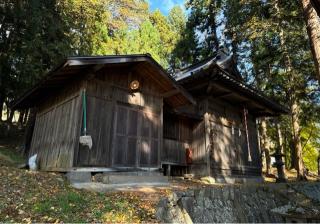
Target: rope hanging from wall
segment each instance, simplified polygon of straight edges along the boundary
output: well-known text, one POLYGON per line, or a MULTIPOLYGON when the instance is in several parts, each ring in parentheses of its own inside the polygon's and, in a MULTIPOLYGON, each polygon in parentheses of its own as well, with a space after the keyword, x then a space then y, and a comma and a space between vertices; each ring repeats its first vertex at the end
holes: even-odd
POLYGON ((248 111, 246 107, 244 106, 243 110, 244 118, 244 122, 246 134, 247 147, 248 151, 248 161, 251 162, 252 160, 250 146, 249 135, 248 128, 248 124, 247 119, 248 111))

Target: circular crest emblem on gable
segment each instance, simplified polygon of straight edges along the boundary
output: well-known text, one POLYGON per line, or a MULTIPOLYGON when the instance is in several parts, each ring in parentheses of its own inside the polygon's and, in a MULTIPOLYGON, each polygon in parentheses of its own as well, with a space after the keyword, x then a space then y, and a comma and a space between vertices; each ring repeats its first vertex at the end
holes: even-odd
POLYGON ((134 91, 139 89, 140 88, 140 84, 138 80, 133 80, 130 84, 130 89, 134 91))

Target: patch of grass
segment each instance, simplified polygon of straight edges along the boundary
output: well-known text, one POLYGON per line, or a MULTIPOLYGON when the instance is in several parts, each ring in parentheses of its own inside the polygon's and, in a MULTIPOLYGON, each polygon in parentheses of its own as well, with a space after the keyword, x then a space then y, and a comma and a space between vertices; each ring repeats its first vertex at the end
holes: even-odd
POLYGON ((111 202, 105 198, 101 198, 100 200, 102 200, 99 205, 98 203, 97 206, 92 209, 92 214, 95 219, 100 220, 101 220, 102 216, 107 212, 113 211, 111 210, 114 208, 111 202))
POLYGON ((39 213, 42 214, 47 214, 51 212, 50 208, 53 207, 53 202, 51 201, 42 201, 40 202, 35 204, 34 209, 34 211, 39 213))
POLYGON ((141 199, 146 196, 144 193, 122 192, 98 193, 74 189, 67 183, 60 179, 64 178, 60 174, 23 170, 7 166, 1 166, 0 171, 0 220, 3 222, 32 222, 51 223, 55 222, 74 223, 105 222, 109 223, 118 222, 132 223, 147 222, 152 222, 155 220, 154 215, 154 203, 141 199))
POLYGON ((16 152, 16 150, 12 147, 5 145, 0 145, 0 162, 7 164, 15 165, 17 164, 21 164, 25 162, 26 161, 24 157, 20 154, 16 152))
POLYGON ((42 217, 46 217, 46 219, 50 221, 50 217, 54 217, 54 220, 62 220, 66 222, 84 222, 88 221, 88 213, 92 220, 100 220, 104 222, 126 222, 135 223, 141 221, 136 211, 137 207, 126 198, 120 198, 108 197, 104 194, 95 194, 97 195, 84 194, 72 191, 57 194, 55 198, 47 198, 35 204, 33 208, 33 212, 42 217))
POLYGON ((61 193, 57 195, 53 198, 48 198, 39 202, 34 205, 33 210, 38 213, 38 214, 57 218, 61 220, 67 220, 73 222, 79 222, 84 221, 78 217, 76 213, 85 209, 87 205, 88 202, 84 196, 77 192, 70 191, 70 192, 61 193))
POLYGON ((59 213, 64 214, 68 214, 68 213, 77 211, 77 210, 85 207, 87 202, 86 200, 83 196, 76 192, 68 192, 57 195, 55 198, 49 198, 45 200, 38 202, 40 203, 35 204, 34 210, 40 213, 44 214, 52 212, 54 213, 58 211, 59 213))

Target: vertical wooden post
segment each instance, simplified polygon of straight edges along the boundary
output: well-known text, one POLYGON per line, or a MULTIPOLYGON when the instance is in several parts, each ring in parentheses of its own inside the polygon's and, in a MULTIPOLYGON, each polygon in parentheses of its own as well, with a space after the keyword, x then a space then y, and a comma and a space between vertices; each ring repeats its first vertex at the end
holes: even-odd
POLYGON ((255 127, 257 135, 258 150, 259 154, 259 163, 261 167, 261 172, 262 170, 262 166, 263 168, 262 161, 262 155, 261 140, 262 140, 261 137, 261 131, 259 127, 260 127, 260 123, 258 119, 256 118, 254 119, 256 120, 255 127))
POLYGON ((204 115, 205 129, 205 145, 206 155, 207 171, 207 175, 210 176, 211 176, 211 160, 210 156, 211 148, 212 147, 210 143, 210 124, 209 115, 207 111, 204 115))
POLYGON ((251 162, 252 162, 251 152, 250 145, 249 135, 248 128, 248 124, 247 117, 248 111, 246 107, 244 106, 243 112, 244 114, 244 122, 246 134, 247 145, 248 155, 248 161, 251 162))
POLYGON ((160 131, 159 135, 160 135, 159 139, 159 143, 158 158, 158 167, 161 168, 162 168, 161 165, 162 156, 163 148, 163 105, 164 107, 163 102, 163 97, 161 100, 161 104, 160 121, 160 131))
MULTIPOLYGON (((109 163, 112 168, 114 164, 115 151, 116 131, 117 110, 116 112, 116 102, 118 91, 116 90, 118 89, 113 86, 111 86, 110 89, 112 92, 112 100, 111 98, 112 104, 112 113, 111 122, 110 135, 110 139, 109 146, 110 150, 109 163)), ((140 139, 137 139, 137 144, 139 140, 140 139)))

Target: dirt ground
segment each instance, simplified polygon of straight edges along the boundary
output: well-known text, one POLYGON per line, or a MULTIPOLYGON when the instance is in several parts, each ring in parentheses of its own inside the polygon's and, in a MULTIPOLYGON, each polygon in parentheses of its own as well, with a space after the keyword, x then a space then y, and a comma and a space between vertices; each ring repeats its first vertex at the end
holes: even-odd
MULTIPOLYGON (((134 188, 123 191, 119 191, 103 193, 96 193, 72 188, 63 175, 59 173, 37 172, 24 169, 18 169, 17 166, 26 160, 19 153, 20 148, 16 141, 6 142, 0 140, 0 221, 5 222, 106 222, 158 222, 155 216, 155 212, 156 206, 160 199, 167 196, 173 191, 179 191, 186 190, 190 188, 200 188, 209 186, 198 180, 184 180, 180 178, 170 179, 170 186, 160 187, 142 187, 134 188)), ((272 169, 273 176, 265 177, 266 182, 275 182, 276 169, 272 169)), ((295 171, 286 171, 289 181, 295 181, 295 171)), ((317 180, 317 178, 310 178, 310 180, 317 180)), ((224 186, 221 184, 214 184, 219 185, 224 186)))
POLYGON ((121 192, 119 191, 103 193, 98 193, 75 189, 70 186, 63 174, 55 173, 31 171, 17 168, 20 164, 24 163, 25 159, 19 154, 19 147, 12 143, 5 143, 0 141, 0 221, 4 222, 108 222, 158 222, 155 217, 155 209, 157 204, 160 199, 169 195, 172 191, 181 190, 185 190, 189 188, 202 186, 203 184, 195 181, 171 180, 169 186, 163 187, 142 187, 129 189, 121 192))

